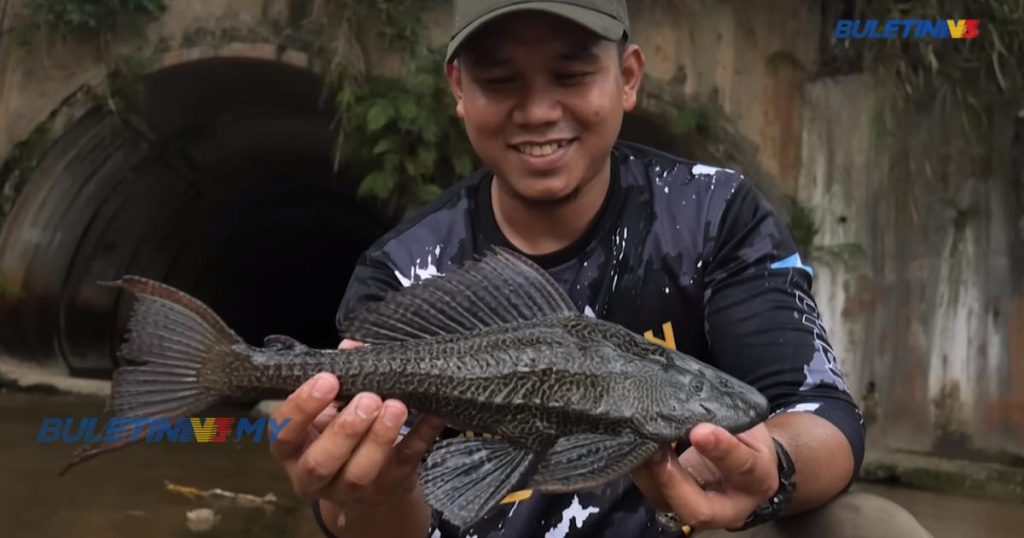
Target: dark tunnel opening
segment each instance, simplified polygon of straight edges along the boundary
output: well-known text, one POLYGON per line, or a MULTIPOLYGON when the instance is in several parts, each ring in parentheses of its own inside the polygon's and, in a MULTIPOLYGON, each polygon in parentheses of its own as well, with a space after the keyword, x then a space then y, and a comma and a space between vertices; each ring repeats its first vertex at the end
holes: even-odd
MULTIPOLYGON (((176 287, 204 301, 249 343, 260 344, 267 334, 287 334, 313 347, 334 347, 339 339, 333 320, 357 257, 393 224, 355 196, 356 182, 333 168, 332 110, 324 104, 322 78, 308 70, 272 61, 214 58, 165 67, 145 77, 135 105, 118 117, 99 107, 79 119, 53 144, 0 230, 0 274, 17 292, 0 296, 0 351, 20 359, 43 363, 63 362, 74 375, 106 377, 118 363, 116 352, 124 337, 133 297, 97 283, 130 274, 145 276, 176 287)), ((693 150, 652 115, 639 111, 626 116, 621 137, 688 157, 693 150)))
POLYGON ((0 346, 9 355, 42 363, 62 360, 76 376, 107 376, 116 364, 115 352, 125 334, 131 296, 97 283, 129 274, 145 276, 182 289, 210 305, 244 340, 258 345, 268 334, 286 334, 314 347, 334 347, 339 340, 333 319, 356 259, 390 224, 371 207, 355 198, 355 184, 333 169, 332 111, 321 105, 322 80, 312 72, 277 62, 212 58, 169 67, 148 75, 127 123, 97 109, 82 118, 53 145, 4 226, 0 268, 18 284, 18 293, 2 299, 0 346))

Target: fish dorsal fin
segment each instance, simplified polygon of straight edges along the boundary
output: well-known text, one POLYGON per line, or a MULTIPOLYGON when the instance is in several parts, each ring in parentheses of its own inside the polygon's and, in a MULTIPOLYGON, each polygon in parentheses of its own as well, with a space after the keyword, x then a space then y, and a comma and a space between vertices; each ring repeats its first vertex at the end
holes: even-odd
POLYGON ((307 349, 307 346, 286 335, 275 334, 264 337, 264 348, 282 352, 287 351, 298 351, 303 349, 307 349))
POLYGON ((394 342, 468 333, 490 327, 551 317, 578 315, 573 303, 546 272, 530 260, 507 249, 497 248, 478 260, 471 261, 441 277, 435 277, 391 294, 382 301, 368 304, 342 323, 342 334, 346 338, 369 344, 394 342))

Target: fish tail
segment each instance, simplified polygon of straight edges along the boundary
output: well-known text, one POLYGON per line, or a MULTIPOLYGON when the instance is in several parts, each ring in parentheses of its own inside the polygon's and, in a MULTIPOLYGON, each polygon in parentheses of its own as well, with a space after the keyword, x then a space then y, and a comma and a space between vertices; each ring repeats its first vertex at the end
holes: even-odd
POLYGON ((99 284, 127 289, 137 296, 128 322, 128 336, 117 354, 125 365, 115 371, 106 412, 115 417, 154 419, 140 422, 147 424, 134 431, 127 431, 108 442, 80 447, 59 474, 63 475, 76 465, 102 454, 118 450, 145 440, 150 426, 160 419, 176 419, 193 415, 211 407, 229 396, 224 388, 229 373, 248 360, 248 354, 237 345, 244 343, 211 309, 198 300, 175 288, 138 276, 125 276, 121 280, 99 284))

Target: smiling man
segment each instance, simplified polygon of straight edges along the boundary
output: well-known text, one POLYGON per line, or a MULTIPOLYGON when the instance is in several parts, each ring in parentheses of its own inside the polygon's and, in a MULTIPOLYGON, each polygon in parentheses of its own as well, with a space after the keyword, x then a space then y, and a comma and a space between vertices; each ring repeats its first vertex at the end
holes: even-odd
MULTIPOLYGON (((582 313, 612 321, 715 366, 756 387, 770 400, 773 416, 739 436, 705 423, 694 428, 681 455, 668 447, 630 475, 588 490, 558 496, 519 491, 465 534, 480 537, 657 537, 702 530, 747 528, 742 536, 929 536, 900 507, 876 497, 845 492, 864 456, 863 427, 811 296, 813 271, 802 263, 784 223, 743 176, 617 140, 624 114, 634 109, 645 66, 642 51, 633 44, 624 0, 523 1, 455 0, 453 34, 445 68, 458 111, 475 150, 485 166, 374 244, 358 264, 338 313, 339 324, 354 310, 391 292, 446 272, 498 245, 532 257, 566 291, 582 313)), ((443 420, 425 415, 412 422, 403 403, 361 393, 340 411, 330 405, 344 380, 320 373, 292 395, 274 416, 293 418, 272 448, 299 493, 313 501, 325 532, 341 537, 451 537, 458 533, 426 505, 418 480, 419 463, 437 436, 445 432, 443 420)), ((360 345, 346 340, 342 349, 360 345)))

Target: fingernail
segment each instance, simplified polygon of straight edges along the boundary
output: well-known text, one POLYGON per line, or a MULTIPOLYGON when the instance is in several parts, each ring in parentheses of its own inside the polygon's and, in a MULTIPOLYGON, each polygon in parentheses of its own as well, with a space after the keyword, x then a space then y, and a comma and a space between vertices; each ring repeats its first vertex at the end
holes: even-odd
POLYGON ((402 408, 396 405, 386 405, 384 408, 383 417, 382 419, 385 425, 392 427, 400 425, 405 419, 405 414, 406 414, 402 408))
POLYGON ((315 398, 324 398, 328 396, 330 391, 329 387, 329 383, 326 379, 326 375, 319 374, 313 378, 310 388, 310 394, 315 398))
POLYGON ((376 414, 379 408, 379 406, 375 399, 364 396, 359 398, 356 404, 356 413, 359 417, 364 419, 376 414))

